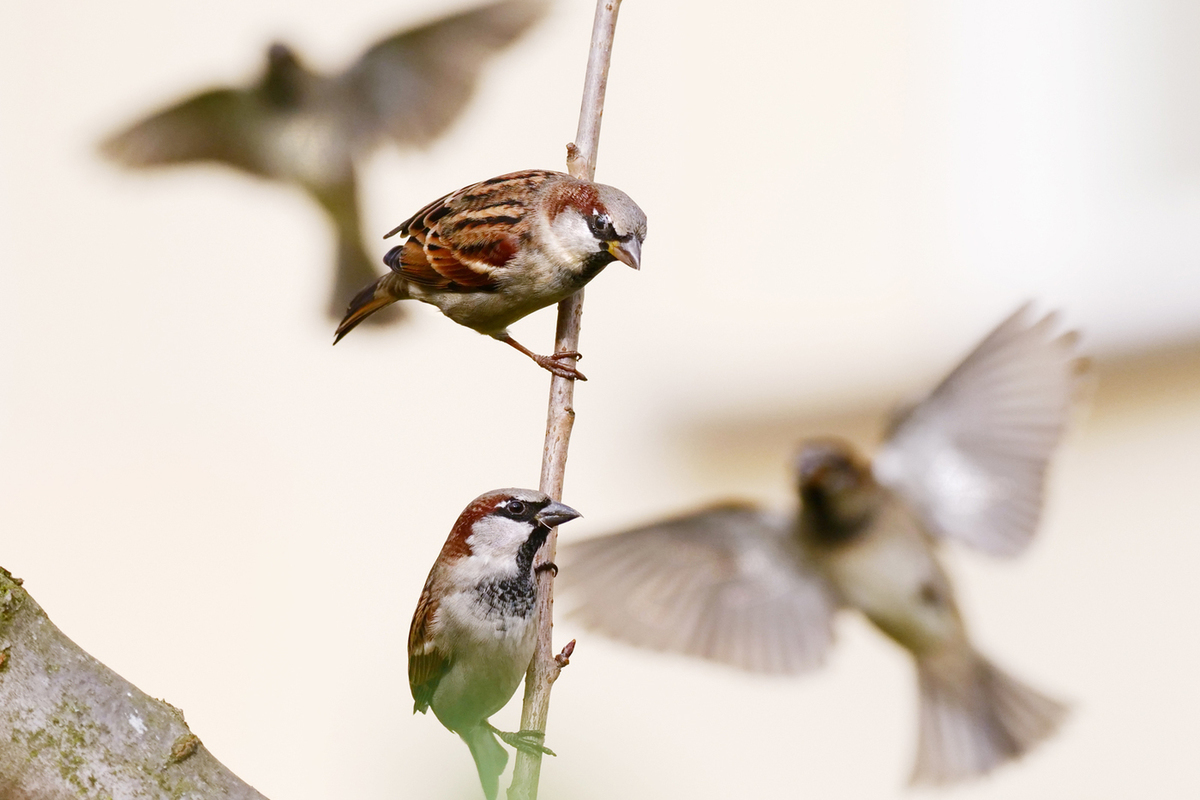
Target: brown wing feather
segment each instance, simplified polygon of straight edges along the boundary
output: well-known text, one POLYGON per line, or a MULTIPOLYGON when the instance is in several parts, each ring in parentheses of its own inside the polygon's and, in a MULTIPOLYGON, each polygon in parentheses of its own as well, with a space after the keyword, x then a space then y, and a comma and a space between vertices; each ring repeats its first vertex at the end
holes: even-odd
POLYGON ((410 686, 414 699, 414 712, 426 713, 436 687, 448 669, 450 664, 444 653, 433 645, 431 627, 438 607, 432 591, 433 576, 431 575, 422 593, 410 628, 409 641, 409 674, 410 686))
POLYGON ((412 237, 403 245, 390 252, 385 258, 385 262, 395 271, 401 274, 406 280, 419 285, 441 288, 445 288, 448 282, 445 277, 436 271, 430 264, 419 239, 412 237))
POLYGON ((388 234, 409 236, 408 242, 388 256, 387 263, 414 283, 445 289, 493 290, 498 287, 494 271, 509 262, 516 254, 531 225, 527 212, 527 199, 548 181, 569 178, 561 173, 541 170, 530 170, 503 175, 465 187, 430 203, 388 234))
POLYGON ((437 622, 438 598, 444 596, 447 582, 444 565, 466 557, 472 551, 466 540, 471 536, 473 521, 491 512, 507 495, 500 492, 493 492, 479 497, 462 512, 441 550, 438 558, 428 577, 414 614, 409 637, 409 680, 415 702, 414 710, 424 713, 428 708, 438 684, 451 666, 451 661, 445 652, 434 644, 437 622))
POLYGON ((444 208, 446 201, 456 194, 456 192, 451 192, 429 203, 399 225, 384 235, 384 239, 390 238, 395 235, 407 236, 416 222, 437 209, 444 208))
POLYGON ((426 260, 432 270, 445 278, 450 286, 488 290, 498 288, 490 268, 502 266, 515 254, 518 245, 514 237, 502 236, 488 241, 486 250, 467 252, 449 245, 436 228, 427 232, 423 243, 426 260))

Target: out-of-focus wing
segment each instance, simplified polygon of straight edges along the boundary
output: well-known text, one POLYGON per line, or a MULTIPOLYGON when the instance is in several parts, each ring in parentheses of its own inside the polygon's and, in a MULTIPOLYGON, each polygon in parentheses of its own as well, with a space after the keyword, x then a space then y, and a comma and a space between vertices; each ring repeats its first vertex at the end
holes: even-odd
POLYGON ((820 666, 832 640, 831 619, 836 606, 825 583, 807 565, 791 534, 791 520, 742 505, 722 505, 638 529, 581 542, 561 544, 556 559, 562 568, 557 583, 575 603, 571 615, 587 626, 633 645, 705 658, 755 672, 796 673, 820 666))
POLYGON ((485 61, 517 39, 543 15, 549 4, 543 0, 505 0, 456 14, 392 36, 373 45, 341 78, 352 101, 359 135, 367 140, 383 133, 403 145, 427 145, 445 131, 469 100, 485 61))
POLYGON ((232 89, 215 89, 201 93, 146 118, 107 139, 100 147, 105 155, 127 166, 141 167, 201 161, 213 161, 227 163, 256 174, 267 175, 267 167, 259 149, 252 140, 254 119, 263 115, 252 92, 232 89))
POLYGON ((877 480, 899 492, 917 511, 933 534, 963 541, 993 555, 1012 556, 1024 549, 1036 530, 1043 503, 1043 485, 1048 462, 1065 429, 1084 362, 1076 354, 1076 333, 1056 334, 1054 314, 1032 321, 1028 304, 1006 319, 975 348, 928 397, 898 416, 872 467, 877 480))

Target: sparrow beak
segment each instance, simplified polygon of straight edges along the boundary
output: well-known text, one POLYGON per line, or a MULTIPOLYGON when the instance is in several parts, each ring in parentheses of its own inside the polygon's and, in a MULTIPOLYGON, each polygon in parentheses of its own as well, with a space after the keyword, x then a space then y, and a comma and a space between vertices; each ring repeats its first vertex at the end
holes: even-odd
POLYGON ((581 514, 570 507, 558 502, 552 502, 534 516, 538 523, 546 527, 552 528, 581 516, 581 514))
POLYGON ((640 270, 641 244, 635 236, 630 236, 628 241, 610 241, 606 243, 607 250, 615 258, 635 270, 640 270))

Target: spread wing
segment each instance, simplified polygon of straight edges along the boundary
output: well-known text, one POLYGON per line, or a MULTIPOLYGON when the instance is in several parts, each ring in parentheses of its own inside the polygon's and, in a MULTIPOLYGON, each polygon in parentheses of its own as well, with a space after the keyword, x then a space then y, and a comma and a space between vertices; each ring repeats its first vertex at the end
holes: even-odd
POLYGON ((956 538, 994 555, 1014 556, 1026 546, 1036 530, 1042 506, 1044 481, 1048 462, 1064 431, 1084 363, 1076 354, 1076 333, 1056 334, 1054 314, 1032 321, 1028 304, 1004 321, 975 348, 928 397, 898 417, 873 466, 877 480, 898 492, 916 509, 931 532, 939 536, 956 538))
POLYGON ((154 114, 115 134, 101 144, 102 153, 127 166, 142 167, 200 161, 215 161, 229 164, 259 175, 266 175, 267 166, 258 148, 254 146, 252 129, 256 118, 263 115, 252 92, 233 89, 213 89, 199 94, 154 114))
POLYGON ((820 666, 832 640, 831 619, 836 606, 824 582, 807 565, 792 538, 789 519, 730 503, 649 526, 578 543, 560 545, 558 561, 562 568, 558 582, 577 603, 571 614, 587 626, 634 645, 710 659, 750 671, 793 674, 820 666))
POLYGON ((565 178, 561 173, 535 170, 507 174, 466 187, 432 202, 388 234, 386 238, 396 234, 408 236, 407 242, 390 250, 383 261, 413 283, 442 289, 491 290, 498 288, 497 270, 511 260, 528 234, 531 222, 527 207, 544 182, 565 178))
POLYGON ((410 686, 414 699, 414 711, 426 712, 439 682, 451 665, 443 652, 434 645, 432 633, 437 607, 432 591, 433 576, 431 575, 422 593, 410 628, 409 643, 409 674, 410 686))
POLYGON ((347 91, 357 100, 351 106, 359 116, 358 127, 365 133, 387 135, 400 144, 423 146, 431 142, 447 129, 470 99, 483 66, 488 59, 517 39, 543 15, 549 3, 538 0, 502 0, 393 35, 373 45, 341 78, 347 91))

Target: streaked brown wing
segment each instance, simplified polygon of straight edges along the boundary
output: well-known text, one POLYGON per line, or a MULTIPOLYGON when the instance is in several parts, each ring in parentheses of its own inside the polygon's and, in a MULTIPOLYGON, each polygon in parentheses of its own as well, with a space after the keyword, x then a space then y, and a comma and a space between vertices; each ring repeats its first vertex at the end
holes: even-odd
POLYGON ((549 3, 538 0, 505 0, 469 10, 393 35, 372 46, 341 78, 348 93, 357 99, 351 106, 361 117, 358 127, 391 137, 400 144, 423 146, 431 142, 447 129, 470 99, 485 61, 514 41, 542 17, 549 3))
POLYGON ((387 235, 409 235, 409 241, 387 262, 414 283, 446 289, 462 288, 490 290, 498 287, 495 272, 513 258, 529 228, 527 201, 548 181, 565 178, 561 173, 535 170, 507 174, 465 187, 429 204, 387 235))
POLYGON ((450 665, 443 652, 433 645, 431 629, 438 604, 432 598, 431 585, 434 579, 431 575, 422 593, 410 628, 409 641, 409 673, 410 687, 415 701, 414 710, 424 713, 428 708, 438 684, 450 665))
POLYGON ((791 536, 791 520, 742 505, 729 504, 696 512, 645 527, 585 541, 560 545, 558 584, 575 604, 570 614, 585 625, 617 639, 642 647, 701 657, 755 672, 797 673, 820 666, 832 640, 831 619, 837 605, 823 580, 808 566, 791 536))
POLYGON ((261 112, 253 93, 232 89, 215 89, 197 95, 146 118, 109 138, 101 144, 102 153, 127 166, 143 167, 201 161, 214 161, 229 164, 255 174, 268 175, 259 150, 252 141, 254 120, 261 112))
POLYGON ((444 276, 438 273, 432 268, 427 259, 420 240, 414 237, 409 239, 405 244, 389 252, 384 259, 387 264, 411 283, 438 288, 446 288, 450 282, 444 276))
POLYGON ((1045 475, 1050 457, 1062 436, 1079 389, 1079 377, 1085 362, 1076 353, 1076 333, 1057 334, 1054 314, 1032 320, 1028 304, 998 325, 929 396, 898 417, 872 466, 877 479, 903 496, 916 509, 932 533, 960 540, 991 554, 1010 556, 1021 552, 1034 535, 1042 510, 1045 475))
POLYGON ((478 245, 466 250, 454 246, 441 236, 439 227, 427 232, 424 241, 424 252, 430 268, 453 284, 465 288, 495 289, 497 285, 492 276, 492 268, 503 266, 514 256, 519 245, 517 237, 499 230, 489 230, 487 240, 481 240, 478 245))

